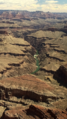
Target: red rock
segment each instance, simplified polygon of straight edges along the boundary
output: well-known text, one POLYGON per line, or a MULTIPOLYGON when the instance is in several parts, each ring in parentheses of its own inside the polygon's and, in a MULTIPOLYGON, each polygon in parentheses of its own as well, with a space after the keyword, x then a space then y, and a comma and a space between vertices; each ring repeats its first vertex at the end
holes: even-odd
POLYGON ((17 118, 24 119, 67 119, 67 111, 63 110, 53 109, 41 107, 42 106, 31 105, 28 109, 20 108, 20 107, 16 109, 10 110, 5 111, 5 114, 3 115, 3 119, 19 119, 17 118))
POLYGON ((67 117, 67 111, 64 110, 64 111, 58 109, 54 109, 46 108, 39 106, 31 105, 29 109, 31 111, 36 115, 41 118, 43 119, 47 118, 45 119, 66 119, 67 117))

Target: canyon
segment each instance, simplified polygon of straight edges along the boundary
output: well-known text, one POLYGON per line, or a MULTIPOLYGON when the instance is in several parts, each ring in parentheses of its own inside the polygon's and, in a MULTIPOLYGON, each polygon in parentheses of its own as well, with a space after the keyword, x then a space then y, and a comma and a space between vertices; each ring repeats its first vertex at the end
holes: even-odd
POLYGON ((34 12, 22 11, 10 11, 0 10, 0 119, 67 119, 67 13, 54 13, 46 12, 48 13, 38 11, 34 12), (33 56, 38 55, 35 57, 33 56))

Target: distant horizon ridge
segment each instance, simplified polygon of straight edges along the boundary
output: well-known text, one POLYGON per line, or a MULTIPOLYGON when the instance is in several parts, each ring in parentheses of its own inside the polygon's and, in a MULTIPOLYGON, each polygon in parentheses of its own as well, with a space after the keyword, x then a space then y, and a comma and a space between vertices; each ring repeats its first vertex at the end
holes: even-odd
POLYGON ((35 10, 35 11, 23 10, 7 10, 1 9, 0 11, 18 11, 31 12, 37 12, 50 13, 58 13, 56 14, 62 13, 66 13, 67 15, 67 12, 54 12, 46 11, 48 12, 43 11, 39 11, 35 10))

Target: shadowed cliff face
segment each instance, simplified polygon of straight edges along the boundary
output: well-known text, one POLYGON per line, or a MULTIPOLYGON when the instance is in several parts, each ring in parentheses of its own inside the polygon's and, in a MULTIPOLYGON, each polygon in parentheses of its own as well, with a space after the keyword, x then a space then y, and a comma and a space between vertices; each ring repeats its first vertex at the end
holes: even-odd
POLYGON ((63 64, 65 65, 61 65, 59 69, 54 73, 54 77, 59 83, 60 81, 60 85, 63 85, 67 87, 67 64, 63 64))
POLYGON ((67 119, 67 14, 58 14, 39 12, 18 11, 0 11, 0 119, 67 119), (34 56, 37 52, 38 51, 37 59, 39 62, 38 61, 39 70, 32 75, 31 73, 34 72, 38 68, 36 64, 37 64, 36 60, 35 60, 34 56))

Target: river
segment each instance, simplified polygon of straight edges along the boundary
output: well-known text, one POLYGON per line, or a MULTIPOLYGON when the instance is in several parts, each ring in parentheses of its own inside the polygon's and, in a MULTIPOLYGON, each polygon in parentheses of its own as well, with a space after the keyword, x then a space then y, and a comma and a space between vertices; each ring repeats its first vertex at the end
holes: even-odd
POLYGON ((40 67, 39 65, 39 61, 37 57, 38 53, 38 50, 37 52, 34 56, 35 60, 36 58, 36 63, 37 69, 33 72, 30 74, 34 74, 39 71, 40 67))

